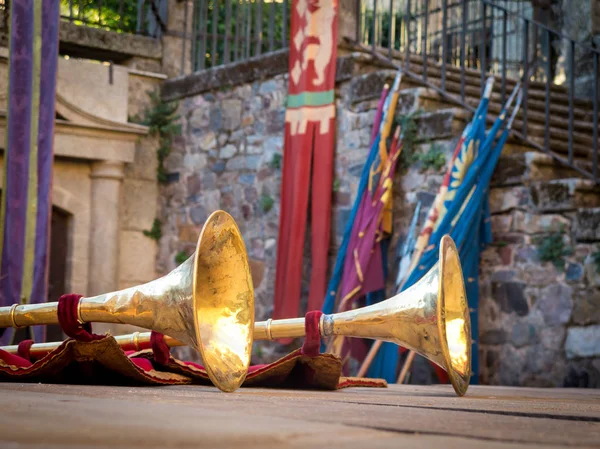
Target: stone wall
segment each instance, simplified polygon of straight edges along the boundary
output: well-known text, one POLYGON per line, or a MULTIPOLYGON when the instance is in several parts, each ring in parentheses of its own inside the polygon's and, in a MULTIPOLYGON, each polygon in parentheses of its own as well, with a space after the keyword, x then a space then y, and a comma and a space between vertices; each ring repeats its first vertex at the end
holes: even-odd
POLYGON ((482 260, 480 319, 482 355, 482 380, 486 383, 510 385, 600 387, 600 313, 600 260, 596 259, 600 251, 600 190, 592 184, 573 178, 545 180, 554 177, 540 173, 537 167, 549 163, 541 155, 530 153, 504 156, 495 172, 495 188, 491 189, 490 202, 493 215, 494 244, 483 253, 482 260))
MULTIPOLYGON (((598 345, 600 293, 592 257, 598 242, 600 190, 561 172, 547 159, 515 144, 507 144, 490 197, 495 242, 483 253, 480 282, 481 305, 480 310, 481 382, 494 384, 599 386, 600 378, 600 349, 598 345), (537 237, 556 239, 553 231, 563 231, 562 237, 574 253, 568 255, 562 272, 550 262, 540 262, 535 241, 537 237)), ((181 79, 166 83, 163 90, 171 100, 178 98, 183 132, 167 162, 171 183, 161 190, 160 214, 166 222, 159 247, 158 270, 170 272, 184 256, 192 253, 202 225, 212 210, 223 209, 231 213, 240 226, 249 253, 256 290, 256 319, 261 320, 271 316, 275 269, 287 75, 282 73, 260 78, 260 70, 237 85, 216 87, 220 73, 195 74, 192 81, 181 79), (194 94, 185 96, 186 87, 194 94)), ((339 60, 336 86, 337 134, 330 262, 332 267, 356 193, 360 174, 366 157, 377 100, 384 83, 392 80, 393 73, 345 56, 339 60)), ((418 131, 412 142, 417 155, 436 151, 448 158, 469 115, 442 102, 435 93, 404 81, 397 116, 413 115, 418 131)), ((444 170, 423 162, 409 163, 407 157, 398 169, 394 183, 394 225, 390 261, 395 270, 394 249, 403 240, 417 201, 421 201, 425 215, 442 180, 444 170)), ((256 342, 253 363, 269 361, 289 349, 272 343, 256 342)), ((304 280, 310 279, 309 246, 305 250, 304 280)), ((221 68, 225 81, 236 70, 235 66, 221 68)), ((304 281, 303 308, 309 285, 304 281)), ((181 356, 194 357, 189 351, 181 356)))
POLYGON ((180 113, 182 125, 182 135, 175 143, 165 164, 172 182, 162 188, 159 206, 163 223, 163 235, 159 247, 158 269, 163 273, 172 270, 182 258, 194 252, 201 227, 211 212, 221 208, 230 213, 236 220, 244 237, 250 260, 256 293, 256 319, 263 319, 270 315, 274 285, 274 273, 279 210, 279 198, 286 90, 285 75, 279 75, 262 82, 247 83, 233 88, 210 91, 180 100, 180 113))

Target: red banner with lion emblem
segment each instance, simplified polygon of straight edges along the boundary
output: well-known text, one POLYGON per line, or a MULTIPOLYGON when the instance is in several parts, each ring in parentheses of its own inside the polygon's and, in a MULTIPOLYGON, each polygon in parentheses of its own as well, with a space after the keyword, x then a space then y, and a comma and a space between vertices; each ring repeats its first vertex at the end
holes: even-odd
POLYGON ((303 252, 310 193, 311 195, 311 273, 308 310, 320 310, 326 290, 331 214, 331 206, 335 136, 335 76, 337 53, 337 16, 338 0, 293 0, 292 5, 290 42, 288 98, 286 116, 279 234, 277 256, 275 295, 273 318, 298 317, 301 288, 303 252))

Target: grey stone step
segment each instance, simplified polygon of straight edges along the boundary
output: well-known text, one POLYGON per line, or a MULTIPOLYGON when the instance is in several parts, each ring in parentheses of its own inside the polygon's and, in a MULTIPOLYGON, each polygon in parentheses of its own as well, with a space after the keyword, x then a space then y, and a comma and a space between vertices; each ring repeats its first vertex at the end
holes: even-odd
POLYGON ((578 241, 589 242, 593 242, 600 241, 600 207, 593 208, 581 208, 577 210, 575 217, 575 236, 578 241))
POLYGON ((507 143, 497 164, 491 183, 494 186, 502 186, 519 184, 523 184, 532 181, 547 181, 568 178, 584 178, 577 171, 557 162, 550 156, 540 152, 532 151, 527 147, 507 143))
POLYGON ((532 204, 537 211, 546 212, 572 211, 582 208, 593 208, 600 207, 600 186, 589 180, 573 178, 559 179, 547 181, 535 181, 530 184, 530 191, 532 204))

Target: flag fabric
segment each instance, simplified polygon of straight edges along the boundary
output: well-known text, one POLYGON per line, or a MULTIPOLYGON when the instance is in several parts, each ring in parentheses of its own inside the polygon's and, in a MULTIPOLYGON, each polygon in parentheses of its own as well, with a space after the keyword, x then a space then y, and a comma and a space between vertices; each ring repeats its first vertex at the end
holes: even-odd
POLYGON ((286 114, 280 218, 277 254, 273 318, 288 318, 298 316, 301 290, 303 252, 309 202, 309 192, 312 192, 311 203, 311 274, 308 310, 320 310, 326 292, 331 213, 331 194, 333 182, 333 163, 335 140, 335 77, 337 50, 337 0, 321 0, 317 2, 306 0, 293 0, 291 11, 288 100, 286 114))
POLYGON ((389 158, 386 153, 386 161, 378 172, 379 181, 377 185, 365 190, 354 222, 344 266, 341 290, 341 302, 338 308, 339 312, 350 309, 352 300, 372 292, 384 289, 385 283, 382 253, 380 242, 384 239, 383 218, 383 212, 391 194, 393 182, 393 176, 401 147, 398 141, 398 129, 391 143, 389 158))
MULTIPOLYGON (((338 254, 338 261, 343 257, 339 282, 332 298, 339 299, 338 311, 348 310, 354 306, 358 300, 366 297, 366 303, 383 299, 387 264, 388 235, 385 228, 385 214, 390 209, 394 172, 401 149, 397 131, 391 142, 390 149, 388 154, 387 141, 393 124, 402 73, 398 72, 392 88, 388 93, 387 84, 382 93, 383 107, 381 101, 377 111, 382 110, 380 123, 376 123, 381 115, 377 112, 374 127, 378 127, 364 171, 359 188, 360 193, 357 197, 342 248, 338 254)), ((357 339, 346 339, 339 337, 331 340, 328 350, 343 357, 345 372, 349 373, 353 370, 352 365, 364 358, 368 347, 364 341, 357 339)))
MULTIPOLYGON (((491 228, 489 215, 488 194, 490 180, 516 114, 520 105, 520 85, 518 85, 489 132, 485 133, 485 124, 488 100, 491 93, 491 81, 488 80, 483 99, 477 110, 473 120, 466 128, 453 155, 441 189, 430 211, 416 247, 411 271, 402 287, 403 291, 418 282, 433 266, 437 261, 440 238, 447 233, 453 238, 459 250, 468 302, 471 314, 473 348, 472 371, 472 383, 477 383, 478 371, 478 328, 477 324, 479 255, 481 251, 491 240, 491 228), (507 125, 506 113, 518 92, 519 100, 507 125), (502 128, 502 133, 496 142, 497 135, 502 128)), ((389 381, 395 381, 399 355, 397 346, 391 343, 384 343, 369 371, 369 376, 382 377, 389 381)))
POLYGON ((329 314, 334 312, 338 295, 341 287, 347 255, 351 253, 349 247, 355 221, 368 188, 379 182, 373 178, 378 171, 373 168, 381 165, 381 141, 387 129, 388 134, 391 126, 384 126, 386 120, 393 120, 393 110, 390 114, 391 105, 395 111, 398 94, 392 95, 393 91, 399 91, 401 76, 399 72, 394 82, 391 94, 385 86, 377 110, 382 112, 376 114, 376 121, 373 128, 377 130, 367 157, 359 182, 356 199, 352 207, 350 215, 346 223, 342 243, 338 252, 332 276, 329 282, 322 308, 323 312, 329 314), (379 125, 377 119, 381 120, 379 125))
MULTIPOLYGON (((55 91, 58 53, 59 0, 21 0, 10 4, 9 55, 9 88, 7 106, 7 127, 4 160, 4 181, 0 211, 0 307, 14 304, 41 303, 47 301, 48 252, 51 209, 51 180, 52 176, 55 91)), ((0 330, 0 344, 5 345, 10 343, 14 335, 14 329, 0 330)), ((45 327, 34 326, 32 338, 36 341, 43 341, 45 337, 45 327)))

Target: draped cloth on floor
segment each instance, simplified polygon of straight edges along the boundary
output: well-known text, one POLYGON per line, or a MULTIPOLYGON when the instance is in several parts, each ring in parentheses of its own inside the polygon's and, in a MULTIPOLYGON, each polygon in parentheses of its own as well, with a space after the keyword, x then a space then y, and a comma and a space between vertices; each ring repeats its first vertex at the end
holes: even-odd
MULTIPOLYGON (((61 328, 70 338, 51 352, 36 360, 31 359, 31 340, 20 343, 17 355, 0 350, 0 381, 58 383, 100 385, 156 385, 191 384, 212 385, 204 367, 196 363, 179 360, 172 357, 162 335, 153 332, 149 345, 136 348, 133 343, 122 348, 111 335, 93 335, 91 324, 81 325, 77 320, 77 310, 81 295, 63 295, 59 301, 58 316, 61 328)), ((342 377, 342 362, 336 355, 320 353, 319 321, 322 311, 307 312, 305 323, 306 336, 302 347, 269 364, 251 366, 243 386, 254 387, 333 390, 350 387, 386 387, 386 382, 380 379, 361 379, 342 377)))

